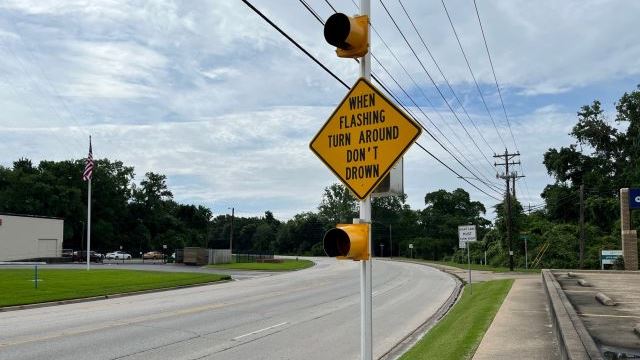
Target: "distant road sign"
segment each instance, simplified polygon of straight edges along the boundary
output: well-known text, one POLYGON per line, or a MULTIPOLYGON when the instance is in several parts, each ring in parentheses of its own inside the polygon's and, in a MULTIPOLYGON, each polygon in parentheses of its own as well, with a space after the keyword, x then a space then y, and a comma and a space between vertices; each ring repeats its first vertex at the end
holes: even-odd
POLYGON ((602 250, 601 253, 601 259, 602 265, 608 264, 611 265, 615 264, 615 262, 618 258, 619 257, 623 256, 623 254, 622 250, 602 250))
POLYGON ((460 225, 462 226, 458 226, 459 242, 459 248, 466 248, 466 243, 472 241, 476 241, 476 229, 475 225, 460 225))
POLYGON ((358 198, 363 199, 368 196, 421 133, 421 127, 417 124, 369 82, 360 77, 324 125, 310 143, 310 148, 358 198))
POLYGON ((630 189, 629 191, 630 209, 640 209, 640 188, 635 188, 637 189, 630 189))

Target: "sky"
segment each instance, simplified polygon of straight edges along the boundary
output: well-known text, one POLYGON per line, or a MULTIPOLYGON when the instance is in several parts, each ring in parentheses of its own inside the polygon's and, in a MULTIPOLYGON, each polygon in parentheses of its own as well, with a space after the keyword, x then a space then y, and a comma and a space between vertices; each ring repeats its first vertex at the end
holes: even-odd
MULTIPOLYGON (((94 157, 121 161, 135 168, 137 183, 150 171, 164 174, 177 202, 209 206, 215 215, 230 213, 232 206, 238 216, 261 216, 267 210, 283 221, 301 212, 317 211, 324 188, 339 180, 309 149, 309 143, 348 91, 240 1, 2 0, 0 8, 0 165, 8 167, 21 156, 35 161, 86 158, 89 134, 93 139, 94 157)), ((608 120, 614 123, 616 99, 640 85, 640 46, 636 31, 640 2, 620 0, 491 0, 476 0, 508 118, 504 116, 472 0, 444 0, 480 90, 475 85, 440 1, 382 0, 416 54, 415 56, 378 0, 372 0, 371 22, 378 34, 372 33, 371 50, 381 64, 373 62, 372 71, 418 119, 468 168, 500 186, 505 186, 495 176, 493 152, 519 151, 522 166, 514 169, 527 177, 517 182, 517 196, 524 205, 542 203, 540 192, 553 181, 542 164, 544 151, 575 143, 569 135, 580 106, 601 100, 608 120), (418 32, 413 28, 401 5, 406 9, 418 32)), ((350 86, 358 79, 359 68, 355 61, 335 57, 334 49, 324 41, 322 25, 296 0, 252 0, 253 4, 350 86)), ((474 200, 484 202, 490 219, 497 201, 475 189, 414 145, 404 157, 404 186, 410 208, 424 209, 424 196, 431 190, 465 188, 474 200)), ((418 142, 464 177, 473 177, 455 159, 424 133, 418 142)), ((334 12, 323 0, 306 0, 323 20, 334 12)), ((331 0, 337 10, 353 16, 359 11, 350 0, 331 0)), ((469 180, 496 198, 501 196, 475 180, 469 180)))

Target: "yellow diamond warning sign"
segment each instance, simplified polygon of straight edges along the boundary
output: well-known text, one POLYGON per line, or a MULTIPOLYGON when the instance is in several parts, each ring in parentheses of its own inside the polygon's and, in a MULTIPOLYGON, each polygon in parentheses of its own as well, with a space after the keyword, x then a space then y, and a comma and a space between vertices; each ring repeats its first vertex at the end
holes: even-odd
POLYGON ((368 81, 361 77, 355 84, 318 133, 310 143, 310 148, 358 198, 365 199, 421 133, 421 128, 368 81))

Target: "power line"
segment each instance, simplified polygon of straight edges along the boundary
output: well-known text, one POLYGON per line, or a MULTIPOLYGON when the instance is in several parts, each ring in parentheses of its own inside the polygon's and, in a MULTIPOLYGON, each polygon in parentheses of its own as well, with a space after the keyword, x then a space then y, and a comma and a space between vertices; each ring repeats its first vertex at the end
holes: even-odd
MULTIPOLYGON (((399 83, 390 75, 386 69, 378 60, 374 58, 378 63, 387 73, 401 90, 412 102, 418 109, 429 121, 441 134, 460 154, 473 168, 480 173, 480 172, 457 148, 440 130, 420 107, 416 103, 413 99, 399 83)), ((418 122, 421 126, 427 133, 431 137, 451 156, 464 168, 469 172, 478 180, 490 188, 495 189, 493 190, 501 194, 501 189, 492 184, 485 176, 485 181, 481 179, 474 173, 469 169, 458 159, 430 132, 426 128, 422 123, 418 122)), ((418 118, 397 99, 398 104, 403 107, 404 110, 411 114, 414 119, 418 118)))
POLYGON ((324 25, 324 21, 322 20, 317 12, 304 0, 299 0, 299 1, 315 18, 324 25))
POLYGON ((346 87, 349 88, 349 86, 336 75, 316 58, 305 49, 296 41, 293 39, 285 32, 261 12, 256 8, 247 0, 242 0, 245 4, 268 23, 282 35, 286 38, 322 68, 334 78, 346 87))
POLYGON ((416 142, 416 146, 417 145, 440 163, 464 181, 466 182, 487 196, 497 201, 501 201, 501 199, 487 193, 481 189, 479 188, 474 184, 470 182, 466 179, 464 178, 454 170, 444 163, 438 158, 421 145, 420 143, 416 142))
MULTIPOLYGON (((452 129, 441 113, 425 93, 422 87, 417 83, 397 56, 377 30, 373 24, 370 24, 374 32, 378 37, 392 56, 422 95, 436 114, 440 117, 443 122, 460 143, 464 145, 457 132, 452 129)), ((405 92, 392 75, 386 69, 372 52, 372 56, 389 76, 398 86, 420 111, 447 141, 469 164, 473 168, 484 177, 487 182, 491 183, 491 181, 485 174, 473 165, 473 162, 468 159, 446 136, 424 112, 421 108, 406 91, 405 92)), ((490 147, 467 112, 467 116, 485 142, 490 147)), ((493 170, 492 163, 488 162, 487 163, 492 172, 493 170)), ((328 0, 325 0, 334 11, 336 10, 329 2, 328 0)), ((359 10, 359 6, 352 0, 353 5, 359 10)), ((458 98, 458 101, 466 113, 466 110, 458 98)), ((432 59, 436 64, 439 67, 433 56, 432 59)), ((441 70, 442 76, 446 79, 441 70)), ((453 89, 450 86, 450 88, 453 93, 453 89)), ((473 155, 469 155, 474 159, 473 155)))
MULTIPOLYGON (((381 85, 389 95, 391 95, 404 110, 411 115, 432 139, 439 145, 457 162, 478 180, 488 187, 500 194, 502 189, 494 185, 487 177, 483 175, 486 181, 481 179, 465 165, 448 149, 418 120, 417 116, 406 107, 399 100, 377 76, 373 75, 373 79, 381 85)), ((412 102, 424 116, 438 131, 458 152, 478 173, 482 174, 446 136, 407 92, 389 72, 373 53, 370 53, 374 59, 401 90, 412 102)), ((307 4, 304 0, 300 0, 304 7, 317 19, 320 24, 324 25, 324 21, 319 16, 311 6, 307 4)), ((331 3, 327 1, 327 3, 335 11, 331 3)), ((404 67, 400 62, 400 66, 404 67)))
MULTIPOLYGON (((431 59, 453 95, 456 100, 469 120, 472 124, 481 138, 490 150, 495 153, 495 151, 482 134, 479 129, 477 125, 470 116, 467 110, 458 96, 451 85, 449 81, 445 75, 439 64, 436 60, 426 42, 418 30, 415 24, 412 19, 401 0, 398 0, 399 3, 417 35, 421 41, 431 59)), ((498 133, 499 137, 501 135, 498 133)), ((495 122, 494 125, 495 128, 495 122)), ((497 132, 497 126, 496 129, 497 132)))
MULTIPOLYGON (((325 3, 335 12, 333 13, 337 13, 337 11, 331 3, 327 0, 325 0, 325 3)), ((355 1, 354 4, 355 6, 355 1)), ((353 0, 352 1, 353 3, 353 0)))
MULTIPOLYGON (((512 140, 517 151, 519 152, 519 147, 518 149, 517 143, 513 134, 512 129, 510 122, 503 99, 493 63, 484 30, 480 16, 476 0, 474 0, 474 6, 483 39, 483 40, 495 83, 503 111, 508 127, 512 140)), ((528 184, 526 178, 524 179, 526 192, 528 197, 531 198, 529 191, 528 184)), ((525 173, 524 168, 522 164, 520 164, 520 168, 524 176, 525 173)))
MULTIPOLYGON (((495 83, 499 96, 505 118, 507 122, 511 137, 513 141, 515 147, 518 152, 519 150, 513 134, 509 119, 498 82, 493 63, 488 46, 488 45, 484 31, 480 17, 477 5, 476 0, 473 0, 476 14, 480 27, 485 47, 494 79, 495 83)), ((446 12, 446 7, 444 4, 444 0, 442 0, 444 6, 446 12)))
MULTIPOLYGON (((434 136, 423 124, 418 121, 416 116, 396 98, 390 90, 388 90, 384 84, 380 81, 376 79, 383 87, 396 101, 406 112, 410 114, 413 119, 417 121, 429 136, 435 141, 466 170, 476 179, 497 193, 501 194, 501 189, 479 178, 478 175, 473 172, 468 168, 456 157, 436 138, 434 136)), ((401 89, 405 95, 408 95, 404 89, 396 83, 401 89)), ((418 109, 422 112, 422 111, 418 106, 418 109)), ((423 113, 426 117, 426 114, 423 113)))
POLYGON ((395 19, 391 14, 382 0, 379 0, 385 11, 390 18, 394 24, 396 28, 400 33, 405 42, 410 49, 414 56, 417 60, 431 82, 434 86, 441 97, 458 122, 463 128, 465 132, 479 152, 480 152, 490 166, 492 165, 488 158, 480 148, 477 143, 470 134, 464 125, 461 121, 452 107, 444 95, 435 82, 435 81, 422 62, 416 52, 413 48, 403 32, 400 28, 395 19))
MULTIPOLYGON (((394 52, 372 24, 371 23, 372 28, 375 33, 398 64, 402 69, 406 75, 420 92, 423 97, 429 104, 435 113, 440 117, 443 122, 460 143, 464 145, 464 143, 457 133, 452 128, 425 93, 422 87, 418 85, 418 84, 405 67, 394 52)), ((413 101, 412 97, 405 92, 408 98, 410 98, 415 105, 441 134, 458 152, 470 165, 480 173, 482 172, 474 166, 472 161, 469 160, 444 134, 431 120, 422 110, 420 106, 413 101)), ((397 83, 394 78, 373 53, 371 54, 374 59, 389 76, 397 83)), ((489 180, 485 175, 485 179, 489 180)), ((399 84, 398 87, 402 88, 399 84)))
MULTIPOLYGON (((256 8, 247 0, 242 0, 244 3, 270 25, 302 51, 315 62, 323 68, 326 72, 330 74, 344 86, 349 90, 349 86, 340 79, 323 64, 321 63, 292 38, 281 29, 261 12, 256 8)), ((446 164, 436 156, 430 152, 420 144, 417 141, 416 144, 426 152, 433 158, 452 172, 458 176, 473 187, 487 196, 497 201, 500 201, 500 199, 496 197, 489 194, 466 179, 462 178, 460 174, 446 164)))
POLYGON ((441 0, 445 13, 448 19, 456 39, 460 50, 465 60, 468 69, 472 77, 477 90, 479 94, 483 104, 485 108, 502 143, 506 149, 506 145, 497 127, 494 119, 490 111, 486 102, 483 94, 480 88, 474 73, 470 65, 470 63, 461 43, 459 36, 456 30, 449 13, 443 0, 441 0))

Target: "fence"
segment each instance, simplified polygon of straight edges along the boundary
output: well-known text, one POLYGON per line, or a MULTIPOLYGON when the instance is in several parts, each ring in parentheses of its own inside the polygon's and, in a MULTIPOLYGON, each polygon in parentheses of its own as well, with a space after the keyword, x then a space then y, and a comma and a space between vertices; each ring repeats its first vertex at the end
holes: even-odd
POLYGON ((208 249, 209 253, 208 260, 208 264, 227 264, 232 262, 232 257, 230 249, 208 249))
POLYGON ((236 254, 234 255, 236 264, 237 263, 250 263, 257 262, 265 260, 270 260, 274 259, 274 253, 255 253, 249 252, 247 253, 242 253, 236 254))

